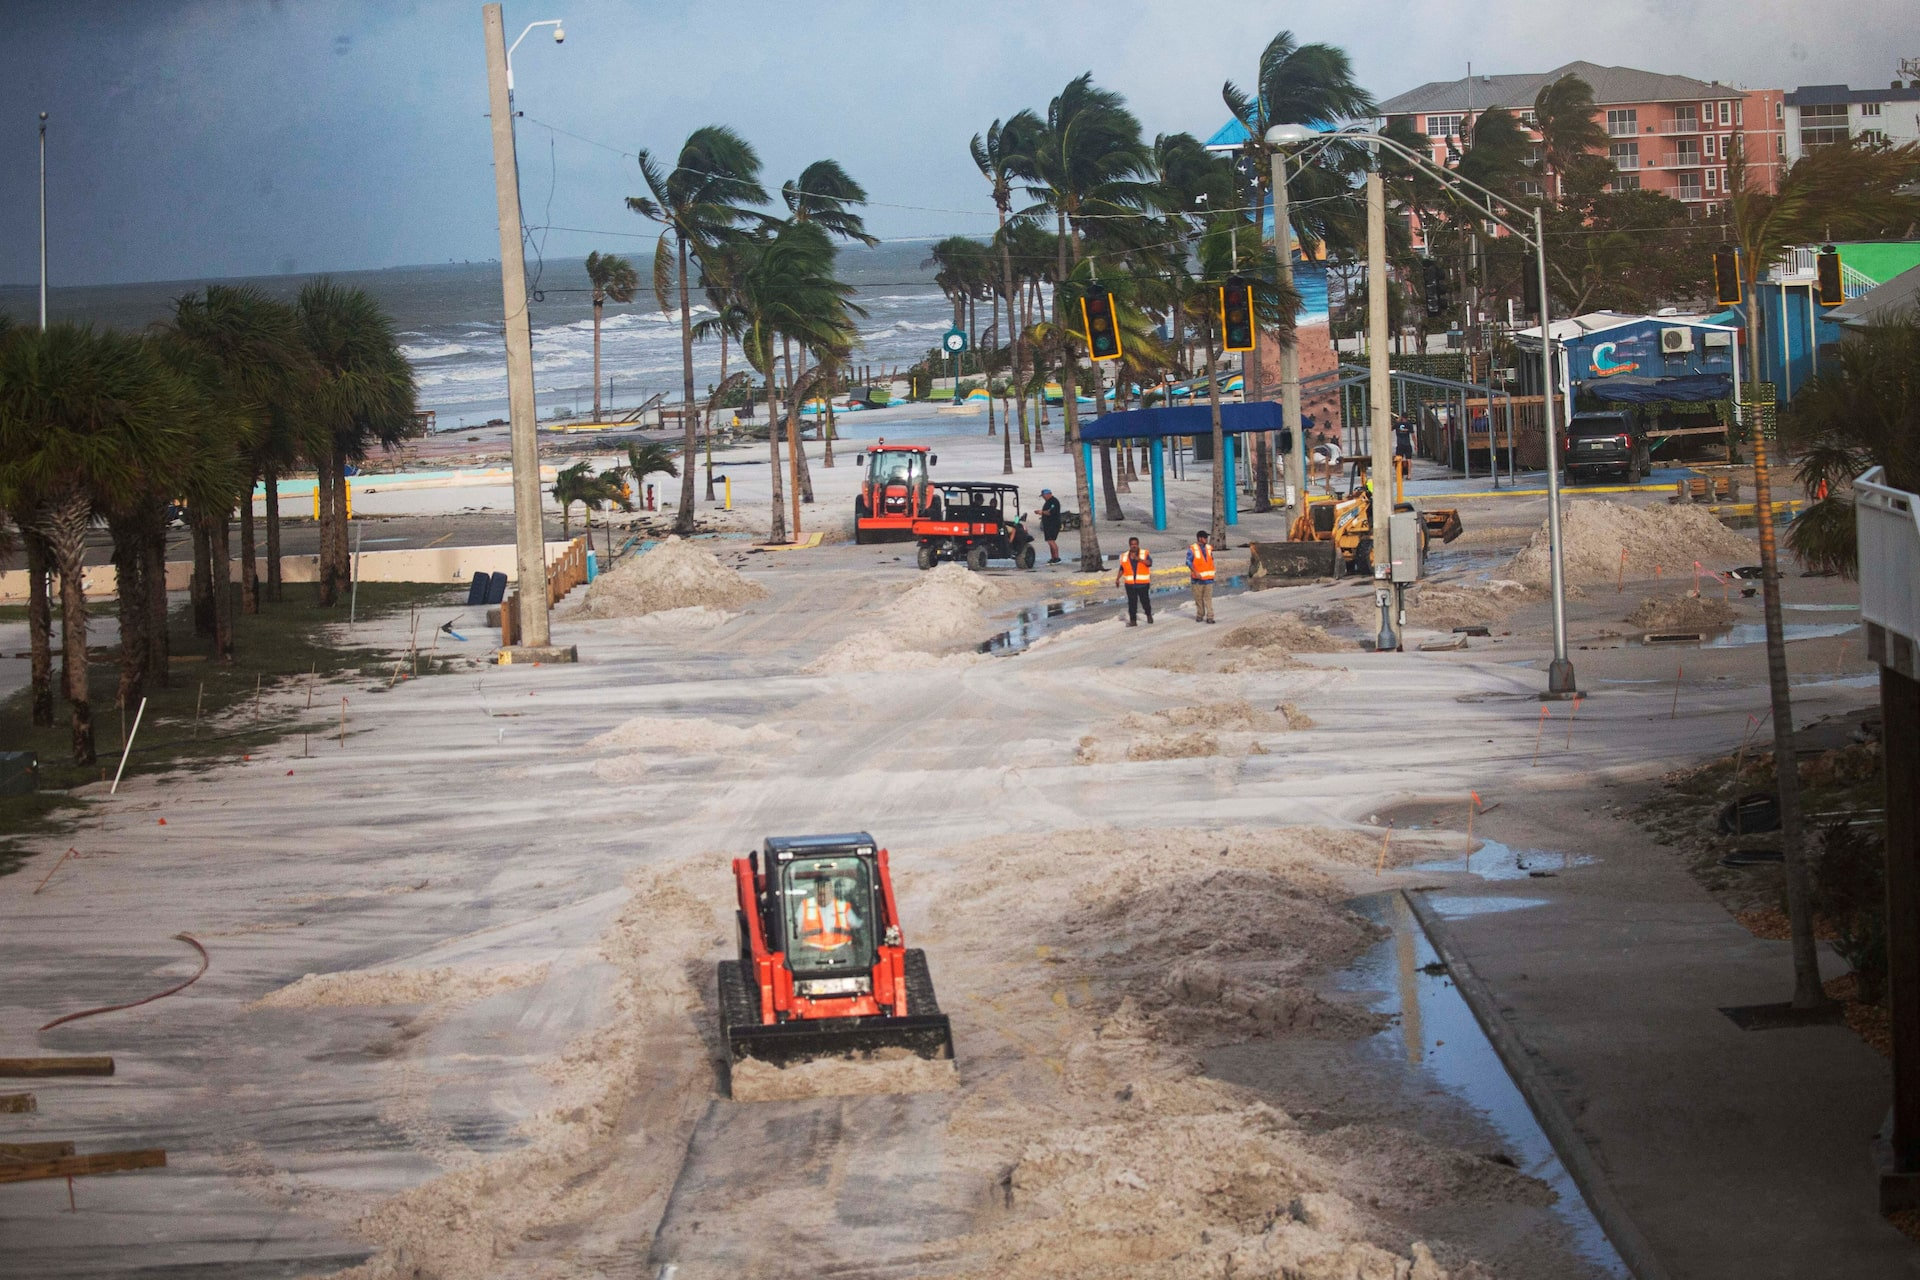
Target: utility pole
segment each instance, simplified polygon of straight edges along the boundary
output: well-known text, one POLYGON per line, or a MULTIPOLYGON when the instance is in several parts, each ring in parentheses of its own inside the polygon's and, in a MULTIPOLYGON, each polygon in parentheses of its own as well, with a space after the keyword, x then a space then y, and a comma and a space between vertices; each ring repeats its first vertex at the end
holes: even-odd
MULTIPOLYGON (((1549 668, 1548 697, 1565 698, 1576 695, 1575 674, 1568 655, 1565 608, 1564 567, 1560 489, 1561 461, 1554 400, 1557 369, 1551 336, 1551 306, 1544 249, 1544 234, 1541 210, 1537 205, 1532 213, 1539 299, 1543 368, 1542 403, 1549 503, 1550 582, 1552 601, 1554 656, 1549 668)), ((1570 386, 1567 406, 1570 412, 1572 401, 1570 386)), ((1491 404, 1489 400, 1489 424, 1491 428, 1491 404)), ((1490 435, 1490 461, 1493 454, 1490 435)))
MULTIPOLYGON (((1306 485, 1306 444, 1301 424, 1301 397, 1296 329, 1289 324, 1281 335, 1279 347, 1283 421, 1294 442, 1286 467, 1287 483, 1291 485, 1294 496, 1292 508, 1296 517, 1304 508, 1306 485)), ((1291 254, 1290 212, 1285 151, 1275 146, 1272 150, 1272 179, 1275 231, 1275 250, 1282 292, 1291 292, 1296 285, 1291 254)))
POLYGON ((1389 534, 1394 492, 1388 339, 1389 319, 1389 290, 1387 272, 1384 188, 1377 149, 1366 179, 1367 237, 1368 248, 1371 456, 1368 473, 1372 483, 1371 519, 1373 572, 1380 619, 1375 652, 1393 652, 1400 646, 1395 630, 1389 534))
POLYGON ((46 146, 48 113, 42 111, 39 115, 39 161, 40 165, 39 200, 40 225, 38 318, 40 331, 45 332, 48 322, 48 267, 46 189, 46 146))
POLYGON ((548 582, 545 563, 541 488, 537 444, 537 411, 534 394, 530 333, 515 141, 502 6, 495 2, 483 6, 491 124, 497 197, 511 432, 511 452, 516 530, 517 588, 520 607, 518 648, 547 649, 550 645, 548 582))

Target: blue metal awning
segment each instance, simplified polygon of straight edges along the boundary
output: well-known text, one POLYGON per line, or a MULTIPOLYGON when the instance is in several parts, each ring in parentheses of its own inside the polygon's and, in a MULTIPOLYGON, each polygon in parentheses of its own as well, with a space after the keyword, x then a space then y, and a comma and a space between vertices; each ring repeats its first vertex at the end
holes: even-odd
MULTIPOLYGON (((1145 439, 1211 434, 1211 408, 1205 404, 1122 411, 1080 420, 1080 437, 1085 440, 1145 439)), ((1222 404, 1220 410, 1223 432, 1229 434, 1285 430, 1282 405, 1274 401, 1257 401, 1239 404, 1222 404)))

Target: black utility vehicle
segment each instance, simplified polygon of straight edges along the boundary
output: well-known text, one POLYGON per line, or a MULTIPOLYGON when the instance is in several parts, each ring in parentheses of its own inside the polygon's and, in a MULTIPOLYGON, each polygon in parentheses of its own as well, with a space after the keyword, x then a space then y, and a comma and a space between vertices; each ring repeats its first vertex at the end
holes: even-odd
POLYGON ((1648 440, 1637 413, 1621 410, 1576 413, 1568 423, 1563 440, 1562 474, 1569 482, 1604 478, 1622 478, 1629 484, 1638 484, 1650 468, 1648 440))

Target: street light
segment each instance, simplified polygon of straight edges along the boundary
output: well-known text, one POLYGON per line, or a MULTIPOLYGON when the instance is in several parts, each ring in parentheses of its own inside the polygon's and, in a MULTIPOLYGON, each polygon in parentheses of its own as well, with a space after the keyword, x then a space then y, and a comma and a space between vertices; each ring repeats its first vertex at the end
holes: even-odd
POLYGON ((48 113, 42 111, 39 115, 39 160, 40 164, 39 199, 40 226, 39 261, 40 272, 39 279, 38 314, 40 331, 45 332, 48 321, 48 275, 46 190, 46 142, 48 113))
MULTIPOLYGON (((1272 126, 1264 137, 1272 156, 1272 181, 1275 229, 1275 249, 1280 282, 1289 291, 1295 284, 1291 254, 1290 208, 1287 184, 1285 148, 1317 137, 1316 131, 1302 125, 1285 123, 1272 126)), ((1279 347, 1283 418, 1294 444, 1288 467, 1288 479, 1293 487, 1295 516, 1304 509, 1306 498, 1306 442, 1302 422, 1297 340, 1294 329, 1289 325, 1279 347)))
MULTIPOLYGON (((1327 132, 1301 125, 1281 124, 1267 130, 1267 144, 1274 149, 1318 138, 1325 142, 1336 136, 1360 139, 1386 149, 1433 174, 1456 195, 1468 187, 1522 217, 1531 212, 1531 233, 1495 213, 1491 205, 1472 204, 1476 215, 1490 219, 1535 251, 1540 301, 1542 392, 1549 502, 1548 516, 1554 655, 1549 671, 1547 696, 1557 698, 1573 697, 1577 692, 1573 667, 1568 656, 1560 498, 1558 438, 1553 399, 1555 382, 1549 294, 1541 208, 1530 209, 1434 162, 1383 133, 1354 126, 1327 132)), ((1370 245, 1369 280, 1385 282, 1384 252, 1376 262, 1370 245)), ((1376 528, 1376 561, 1380 535, 1386 531, 1376 528)), ((1373 359, 1385 358, 1381 351, 1373 359)))

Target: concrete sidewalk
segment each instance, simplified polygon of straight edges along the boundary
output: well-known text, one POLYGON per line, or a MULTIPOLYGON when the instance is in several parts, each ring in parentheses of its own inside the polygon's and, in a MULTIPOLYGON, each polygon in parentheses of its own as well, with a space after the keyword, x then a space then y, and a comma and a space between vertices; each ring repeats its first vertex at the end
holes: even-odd
MULTIPOLYGON (((1890 1105, 1890 1065, 1842 1025, 1748 1033, 1718 1011, 1723 1007, 1784 1001, 1792 994, 1788 943, 1756 940, 1687 874, 1678 851, 1654 844, 1614 806, 1632 806, 1653 783, 1614 783, 1571 795, 1536 797, 1485 818, 1475 833, 1526 850, 1566 851, 1595 859, 1552 877, 1448 888, 1447 932, 1489 988, 1542 1078, 1558 1095, 1622 1202, 1673 1278, 1920 1277, 1920 1248, 1879 1218, 1869 1143, 1890 1105), (1516 892, 1540 905, 1504 909, 1516 892)), ((1845 968, 1831 955, 1822 956, 1829 976, 1845 968)), ((1546 855, 1529 862, 1552 869, 1557 861, 1546 855)))

